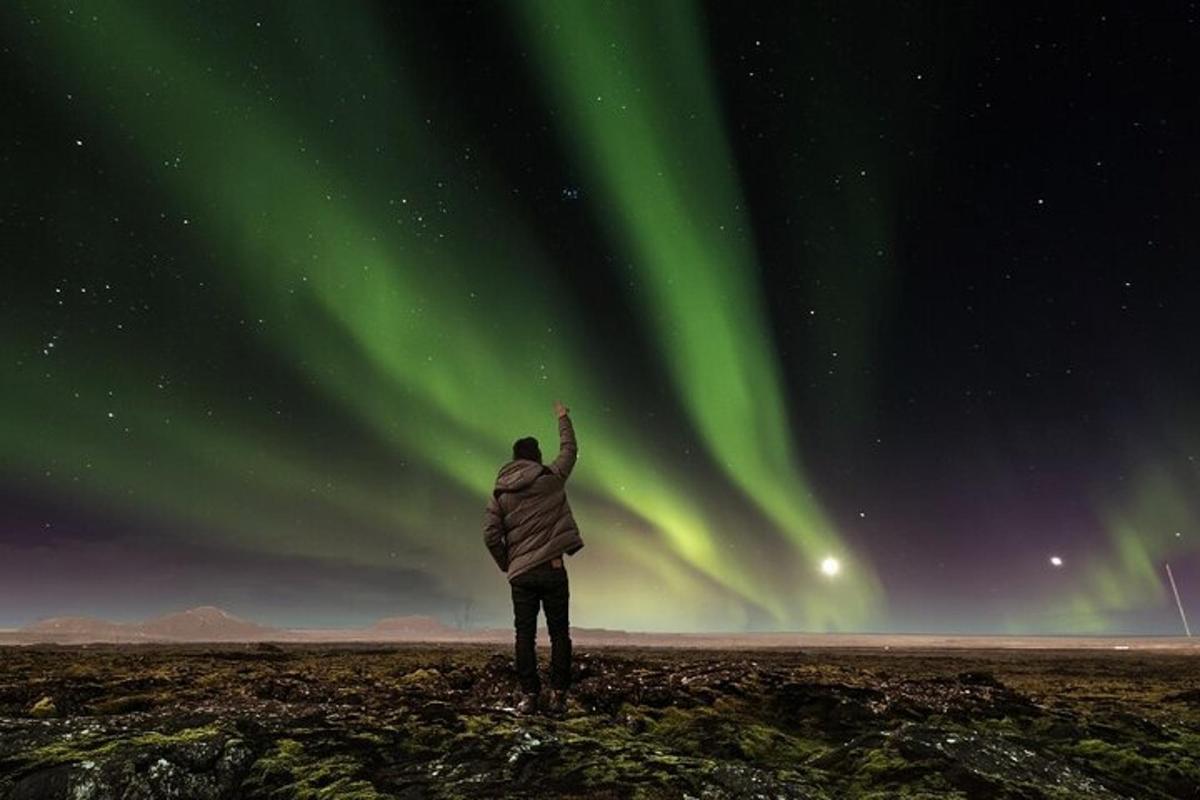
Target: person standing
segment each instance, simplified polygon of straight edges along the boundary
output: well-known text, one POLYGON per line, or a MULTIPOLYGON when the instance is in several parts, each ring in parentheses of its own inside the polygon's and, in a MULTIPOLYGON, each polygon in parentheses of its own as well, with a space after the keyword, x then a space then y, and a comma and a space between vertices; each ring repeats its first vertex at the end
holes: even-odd
POLYGON ((565 485, 577 459, 577 446, 569 409, 556 400, 554 408, 558 423, 560 444, 559 453, 550 465, 544 465, 538 441, 532 436, 519 439, 513 444, 512 459, 500 468, 485 514, 484 538, 487 549, 510 583, 515 625, 515 663, 521 694, 516 705, 520 714, 536 712, 541 688, 535 649, 538 609, 544 610, 551 643, 550 676, 551 691, 548 711, 564 713, 570 681, 572 651, 569 627, 569 584, 563 556, 576 554, 584 545, 567 499, 565 485))

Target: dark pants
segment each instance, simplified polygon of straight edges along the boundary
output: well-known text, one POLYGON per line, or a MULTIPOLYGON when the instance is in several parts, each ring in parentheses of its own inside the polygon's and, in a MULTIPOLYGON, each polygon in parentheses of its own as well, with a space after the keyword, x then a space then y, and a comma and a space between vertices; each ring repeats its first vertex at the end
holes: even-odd
POLYGON ((523 691, 533 693, 540 691, 535 645, 539 603, 544 610, 551 643, 550 682, 552 688, 566 690, 570 684, 571 650, 568 615, 569 585, 565 567, 553 567, 546 561, 511 580, 515 630, 515 656, 517 673, 523 691))

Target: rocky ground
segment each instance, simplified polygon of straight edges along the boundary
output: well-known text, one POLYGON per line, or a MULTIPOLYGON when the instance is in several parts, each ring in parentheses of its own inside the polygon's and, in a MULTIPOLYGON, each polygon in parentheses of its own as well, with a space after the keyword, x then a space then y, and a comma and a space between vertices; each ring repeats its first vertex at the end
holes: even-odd
POLYGON ((508 650, 494 646, 406 646, 381 649, 252 646, 0 649, 0 798, 773 798, 1200 798, 1200 656, 1123 652, 945 652, 576 650, 574 693, 566 716, 519 718, 511 709, 515 679, 508 650))

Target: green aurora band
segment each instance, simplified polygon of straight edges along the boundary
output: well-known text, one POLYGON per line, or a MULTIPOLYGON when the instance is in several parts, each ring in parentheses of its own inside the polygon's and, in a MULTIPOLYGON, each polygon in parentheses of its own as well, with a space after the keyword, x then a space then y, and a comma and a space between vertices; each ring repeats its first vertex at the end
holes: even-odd
MULTIPOLYGON (((605 223, 629 253, 635 271, 648 287, 640 305, 684 404, 715 458, 729 476, 786 534, 802 555, 800 570, 833 553, 845 562, 852 556, 813 497, 794 452, 772 342, 764 324, 753 247, 702 46, 702 33, 695 9, 689 3, 623 4, 537 2, 513 4, 524 19, 529 48, 540 55, 539 68, 570 121, 568 138, 605 194, 605 223)), ((876 602, 878 587, 866 564, 853 562, 841 601, 853 603, 856 616, 876 602)))
POLYGON ((1135 471, 1129 492, 1121 498, 1096 501, 1107 546, 1080 559, 1078 573, 1065 589, 1039 601, 1037 607, 1009 617, 1007 629, 1015 634, 1032 630, 1068 630, 1084 633, 1102 633, 1126 629, 1128 616, 1152 608, 1162 609, 1164 618, 1177 619, 1174 602, 1166 583, 1164 563, 1187 554, 1193 549, 1182 532, 1195 530, 1195 521, 1200 518, 1200 506, 1196 502, 1196 477, 1173 474, 1149 460, 1135 471))
MULTIPOLYGON (((358 76, 372 102, 345 114, 363 124, 303 125, 308 97, 278 97, 278 114, 263 114, 214 43, 174 37, 177 26, 203 30, 181 10, 104 4, 71 16, 47 15, 48 45, 75 91, 90 86, 92 108, 112 118, 114 139, 156 166, 184 152, 186 168, 154 170, 220 252, 217 282, 243 305, 257 332, 331 400, 346 407, 384 442, 464 490, 462 503, 479 505, 515 433, 548 429, 549 400, 560 395, 575 407, 581 433, 579 518, 593 530, 595 575, 581 569, 576 591, 585 623, 651 628, 745 625, 841 630, 863 624, 879 598, 868 567, 851 555, 813 499, 790 448, 782 397, 753 282, 753 263, 731 176, 712 166, 726 161, 707 88, 697 81, 690 96, 707 132, 693 143, 695 171, 666 156, 670 130, 648 131, 628 157, 599 153, 598 177, 611 195, 614 232, 634 250, 651 290, 648 306, 680 396, 717 462, 794 544, 793 559, 722 542, 733 532, 715 529, 698 481, 677 470, 593 372, 586 338, 559 309, 562 294, 524 221, 485 199, 504 195, 486 183, 462 218, 439 212, 434 188, 449 157, 425 130, 401 66, 380 59, 358 76), (504 343, 503 322, 484 312, 482 298, 501 306, 520 305, 545 324, 515 356, 504 343), (379 176, 341 156, 385 143, 401 173, 379 176), (832 552, 851 567, 836 583, 819 579, 814 562, 832 552), (679 600, 661 609, 664 586, 679 600), (532 293, 513 274, 540 288, 532 293)), ((445 581, 474 587, 484 560, 475 516, 456 515, 454 535, 446 535, 446 514, 404 507, 417 491, 397 489, 355 465, 330 466, 320 453, 304 452, 235 419, 218 435, 203 420, 206 402, 165 428, 154 400, 127 387, 152 384, 153 375, 97 374, 62 360, 59 368, 96 396, 103 385, 118 385, 137 440, 119 448, 89 436, 80 410, 46 395, 26 401, 78 425, 39 429, 4 420, 4 446, 28 464, 92 462, 70 480, 76 493, 213 526, 242 547, 374 563, 400 538, 439 565, 478 555, 476 567, 432 566, 445 581), (246 506, 247 495, 310 496, 332 471, 340 477, 318 499, 328 510, 296 537, 296 521, 264 501, 246 506), (348 527, 334 515, 355 519, 354 537, 331 535, 348 527)), ((582 5, 565 7, 572 43, 594 67, 569 73, 587 92, 598 82, 650 124, 649 107, 594 57, 609 38, 602 28, 583 36, 582 5)), ((298 20, 300 49, 314 64, 323 42, 350 52, 387 53, 367 18, 298 20)), ((582 116, 585 153, 630 131, 582 116)), ((688 71, 701 60, 687 18, 680 18, 680 64, 663 65, 688 71)), ((330 78, 329 104, 347 88, 330 78)), ((769 531, 737 532, 738 537, 775 537, 769 531)), ((261 64, 264 75, 296 65, 261 64)))

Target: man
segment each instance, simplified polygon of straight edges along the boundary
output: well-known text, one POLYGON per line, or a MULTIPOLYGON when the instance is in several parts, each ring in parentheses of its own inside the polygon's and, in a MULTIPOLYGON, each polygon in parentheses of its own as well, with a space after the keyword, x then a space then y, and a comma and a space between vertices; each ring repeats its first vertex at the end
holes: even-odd
POLYGON ((569 587, 563 559, 584 547, 565 494, 565 483, 576 461, 577 448, 568 408, 556 401, 554 407, 559 426, 560 450, 552 464, 545 467, 536 437, 521 438, 513 444, 513 459, 500 469, 492 495, 487 503, 484 537, 488 549, 500 569, 506 571, 511 588, 515 629, 515 661, 521 692, 516 708, 523 714, 535 712, 541 687, 537 669, 535 642, 539 604, 544 610, 551 643, 550 710, 555 713, 565 712, 567 692, 570 684, 571 652, 568 615, 569 587))

